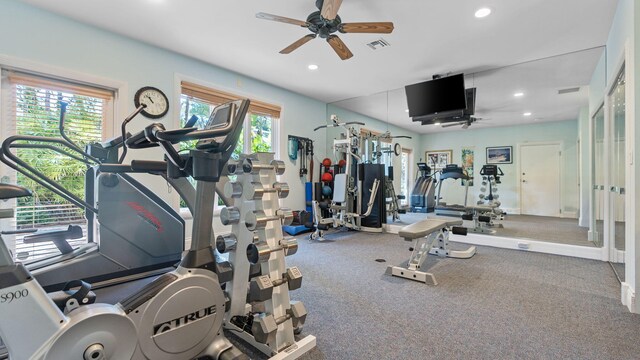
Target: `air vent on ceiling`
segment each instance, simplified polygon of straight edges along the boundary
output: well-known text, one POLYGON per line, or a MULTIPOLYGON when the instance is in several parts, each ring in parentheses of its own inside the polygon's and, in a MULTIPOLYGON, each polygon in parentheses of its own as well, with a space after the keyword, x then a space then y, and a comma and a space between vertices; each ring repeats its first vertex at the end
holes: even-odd
POLYGON ((580 91, 580 87, 575 87, 573 88, 569 88, 558 90, 558 94, 560 95, 570 93, 578 92, 580 91))
POLYGON ((367 44, 371 49, 375 50, 386 47, 388 47, 391 45, 387 41, 381 38, 379 39, 367 44))

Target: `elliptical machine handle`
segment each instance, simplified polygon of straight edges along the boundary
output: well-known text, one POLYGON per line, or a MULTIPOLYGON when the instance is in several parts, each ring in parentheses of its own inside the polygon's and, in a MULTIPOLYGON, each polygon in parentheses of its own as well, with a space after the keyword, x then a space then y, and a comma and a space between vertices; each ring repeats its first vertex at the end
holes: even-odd
POLYGON ((84 299, 88 296, 91 290, 91 285, 85 281, 79 280, 74 280, 66 283, 62 291, 66 293, 69 297, 74 299, 79 303, 77 304, 82 304, 84 299), (75 288, 75 287, 79 287, 80 288, 74 291, 70 289, 75 288))

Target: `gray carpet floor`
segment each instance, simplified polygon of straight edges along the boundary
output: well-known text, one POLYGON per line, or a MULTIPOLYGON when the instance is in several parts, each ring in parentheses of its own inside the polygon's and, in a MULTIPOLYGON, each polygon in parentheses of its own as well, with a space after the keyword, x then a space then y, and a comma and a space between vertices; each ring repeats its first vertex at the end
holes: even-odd
MULTIPOLYGON (((304 276, 302 288, 292 292, 292 299, 303 301, 309 313, 302 335, 311 334, 317 336, 317 347, 303 356, 304 360, 329 359, 587 359, 639 359, 640 344, 637 340, 640 323, 640 315, 631 314, 620 303, 620 286, 608 263, 560 256, 478 246, 477 255, 468 260, 431 258, 429 262, 430 270, 435 275, 440 285, 433 286, 384 275, 387 266, 400 264, 408 259, 410 244, 391 234, 372 234, 343 232, 327 235, 328 241, 310 243, 300 238, 298 253, 287 258, 288 266, 298 265, 304 276), (375 259, 387 260, 383 264, 375 259)), ((229 332, 228 337, 253 359, 268 359, 248 348, 229 332)), ((117 294, 111 294, 114 300, 147 282, 121 286, 117 294)), ((467 245, 453 243, 454 247, 463 248, 467 245)))
MULTIPOLYGON (((317 347, 302 359, 437 359, 444 358, 467 359, 639 359, 640 344, 637 340, 640 316, 631 314, 620 303, 619 284, 608 263, 573 258, 485 247, 479 247, 477 255, 468 260, 434 259, 431 270, 440 282, 436 287, 384 275, 387 264, 398 264, 407 259, 410 244, 391 234, 367 234, 350 232, 327 236, 335 240, 316 243, 301 241, 298 253, 288 259, 288 265, 298 265, 304 276, 302 288, 292 293, 292 299, 304 301, 309 313, 303 333, 317 336, 317 347), (386 263, 375 262, 381 258, 386 259, 386 263)), ((265 358, 252 353, 255 358, 265 358)))

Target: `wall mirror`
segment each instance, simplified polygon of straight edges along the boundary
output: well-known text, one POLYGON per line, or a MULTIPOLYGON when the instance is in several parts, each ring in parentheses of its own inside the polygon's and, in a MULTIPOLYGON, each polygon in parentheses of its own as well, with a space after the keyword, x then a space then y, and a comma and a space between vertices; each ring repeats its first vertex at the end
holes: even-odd
MULTIPOLYGON (((465 74, 465 88, 476 88, 474 115, 469 119, 448 123, 426 125, 412 121, 408 114, 405 89, 401 88, 332 103, 327 106, 327 120, 334 114, 343 122, 359 121, 365 123, 359 127, 369 131, 388 132, 392 135, 409 135, 411 139, 400 138, 391 141, 391 145, 398 143, 411 154, 393 159, 395 192, 405 196, 402 206, 411 210, 411 194, 420 179, 419 162, 426 163, 433 170, 440 170, 447 164, 457 164, 467 172, 469 179, 449 178, 440 182, 431 196, 436 197, 440 189, 440 203, 474 206, 487 205, 491 198, 505 214, 504 221, 493 217, 490 223, 478 224, 480 217, 487 220, 479 209, 475 220, 466 220, 464 225, 482 234, 593 247, 602 246, 601 238, 588 235, 598 226, 602 226, 600 209, 595 211, 596 218, 591 218, 592 208, 603 202, 591 194, 596 183, 603 178, 602 155, 597 155, 602 149, 602 124, 593 102, 605 99, 590 99, 590 87, 604 88, 606 82, 605 67, 605 47, 599 47, 508 66, 465 74), (498 182, 492 175, 492 167, 500 172, 498 182)), ((440 214, 417 212, 400 216, 399 222, 389 218, 387 223, 400 225, 440 214)), ((335 138, 339 138, 343 128, 326 129, 327 148, 329 153, 335 138)))

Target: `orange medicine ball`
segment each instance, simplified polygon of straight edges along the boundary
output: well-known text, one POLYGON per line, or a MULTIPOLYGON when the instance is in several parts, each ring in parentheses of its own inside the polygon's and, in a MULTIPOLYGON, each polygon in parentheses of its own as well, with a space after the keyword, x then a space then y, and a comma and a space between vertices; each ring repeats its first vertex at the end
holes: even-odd
POLYGON ((332 173, 326 172, 322 174, 321 181, 324 182, 331 182, 333 179, 332 173))

